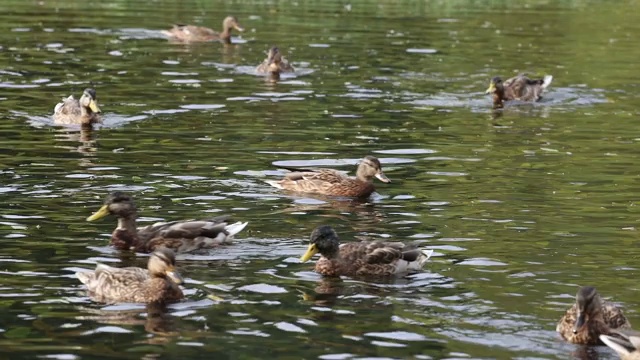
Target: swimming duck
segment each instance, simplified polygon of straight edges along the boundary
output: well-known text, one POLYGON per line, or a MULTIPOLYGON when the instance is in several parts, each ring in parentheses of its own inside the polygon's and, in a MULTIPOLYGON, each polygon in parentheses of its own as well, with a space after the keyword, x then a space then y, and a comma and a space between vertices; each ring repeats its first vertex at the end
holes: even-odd
POLYGON ((185 297, 179 286, 183 281, 180 275, 175 269, 175 256, 172 250, 165 248, 160 248, 152 253, 148 262, 148 269, 135 267, 117 268, 102 264, 97 265, 95 271, 87 271, 75 273, 79 280, 87 286, 91 298, 98 302, 113 303, 122 302, 145 303, 162 303, 175 302, 185 297))
POLYGON ((551 84, 553 77, 550 75, 545 75, 543 79, 537 79, 533 80, 529 78, 524 74, 520 74, 503 82, 500 77, 493 77, 485 93, 493 95, 493 102, 494 108, 500 108, 504 107, 504 101, 516 100, 533 102, 541 99, 543 91, 551 84))
POLYGON ((278 47, 274 46, 269 49, 267 58, 255 69, 258 74, 267 74, 272 78, 279 79, 281 73, 294 72, 294 69, 289 63, 281 54, 278 47))
POLYGON ((74 99, 73 94, 55 106, 53 118, 55 124, 76 124, 87 125, 102 122, 99 115, 101 111, 97 103, 96 91, 92 88, 88 88, 83 91, 82 97, 78 100, 74 99))
POLYGON ((220 34, 209 28, 198 26, 179 24, 174 25, 171 29, 162 31, 162 33, 168 36, 171 40, 189 43, 194 42, 198 42, 221 41, 227 44, 231 44, 231 31, 234 29, 242 33, 244 30, 239 24, 237 18, 233 16, 227 16, 223 21, 223 30, 220 34))
POLYGON ((112 234, 111 243, 116 249, 148 253, 162 247, 167 247, 178 253, 184 253, 200 249, 211 248, 223 244, 229 243, 235 234, 239 233, 248 223, 238 222, 231 224, 228 216, 222 216, 200 220, 194 220, 176 221, 164 223, 158 223, 140 228, 136 227, 137 210, 133 199, 127 194, 120 192, 114 192, 107 196, 103 206, 96 212, 87 218, 87 221, 93 221, 111 214, 118 218, 118 225, 112 234))
POLYGON ((379 160, 373 156, 366 156, 360 163, 357 168, 356 177, 352 178, 337 170, 329 169, 302 169, 286 174, 283 180, 266 182, 277 188, 287 190, 306 193, 312 193, 333 196, 356 197, 362 198, 367 197, 376 190, 372 182, 373 176, 385 183, 391 182, 384 174, 379 160))
POLYGON ((600 335, 600 340, 618 353, 622 360, 640 360, 640 333, 634 332, 627 333, 627 332, 620 331, 615 334, 621 337, 616 337, 608 335, 600 335))
POLYGON ((566 313, 562 318, 557 325, 556 330, 562 338, 572 343, 579 344, 593 345, 600 344, 599 335, 611 335, 613 329, 621 329, 630 328, 630 324, 620 309, 619 309, 612 303, 602 300, 594 287, 585 286, 579 289, 576 296, 576 302, 566 313))
POLYGON ((315 264, 315 271, 326 276, 397 276, 421 270, 434 251, 421 249, 416 246, 398 242, 367 241, 348 243, 340 245, 338 236, 332 227, 326 225, 315 228, 310 237, 310 245, 300 261, 305 262, 319 252, 322 256, 315 264))

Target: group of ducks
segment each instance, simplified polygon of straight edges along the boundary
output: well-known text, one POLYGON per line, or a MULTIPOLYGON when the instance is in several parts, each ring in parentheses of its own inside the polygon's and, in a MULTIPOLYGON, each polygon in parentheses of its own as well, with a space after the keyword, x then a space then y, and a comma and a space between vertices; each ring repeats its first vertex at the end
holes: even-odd
MULTIPOLYGON (((492 95, 494 108, 504 108, 504 102, 514 100, 528 102, 533 102, 541 100, 544 91, 550 84, 553 78, 550 74, 541 79, 531 79, 523 73, 504 81, 499 77, 492 78, 486 93, 492 95)), ((99 108, 95 89, 89 88, 84 90, 80 100, 70 96, 55 106, 53 119, 56 124, 77 124, 88 125, 101 122, 99 108)), ((222 31, 219 33, 209 28, 199 26, 179 24, 168 30, 161 31, 172 41, 183 43, 207 42, 220 41, 231 45, 231 33, 233 29, 243 33, 244 29, 240 26, 236 17, 228 16, 223 20, 222 31)), ((269 49, 266 59, 256 67, 256 73, 267 75, 270 80, 280 80, 280 73, 290 73, 296 71, 282 55, 278 47, 274 46, 269 49)))
MULTIPOLYGON (((115 192, 108 195, 102 207, 86 219, 93 222, 109 215, 117 216, 118 224, 111 236, 111 245, 119 250, 151 253, 147 270, 139 268, 117 268, 100 264, 92 271, 80 272, 76 275, 87 287, 92 298, 100 302, 125 302, 164 303, 178 301, 184 297, 178 285, 183 282, 175 267, 175 254, 214 248, 221 245, 230 243, 233 237, 247 226, 248 222, 232 222, 229 216, 221 216, 199 220, 176 221, 136 227, 137 209, 132 197, 122 192, 115 192)), ((320 226, 312 232, 309 247, 300 259, 304 263, 318 253, 322 255, 316 264, 315 271, 326 276, 393 276, 421 270, 434 251, 421 249, 415 244, 377 241, 340 244, 338 236, 330 226, 320 226)), ((289 173, 280 181, 267 181, 275 187, 291 191, 342 197, 367 198, 375 189, 373 182, 374 177, 386 182, 391 182, 383 173, 379 159, 368 155, 359 163, 355 179, 334 169, 298 169, 289 173)))
MULTIPOLYGON (((120 250, 131 250, 142 253, 151 253, 147 269, 131 267, 117 268, 100 264, 92 271, 78 272, 77 277, 87 286, 90 297, 99 302, 169 303, 179 301, 185 297, 179 286, 183 281, 175 266, 175 254, 213 248, 230 242, 233 237, 247 226, 248 222, 231 222, 229 215, 205 219, 159 223, 138 228, 136 224, 137 210, 133 199, 127 194, 115 192, 108 196, 103 206, 86 220, 93 221, 112 214, 118 218, 118 225, 111 235, 111 245, 120 250)), ((331 227, 324 225, 313 230, 307 251, 299 258, 304 263, 319 253, 322 257, 316 262, 315 271, 326 276, 397 276, 421 270, 434 251, 422 249, 415 245, 400 242, 368 241, 340 244, 338 236, 331 227)), ((578 291, 575 303, 558 323, 556 330, 567 341, 578 344, 598 344, 603 342, 619 353, 623 359, 640 359, 640 334, 631 332, 629 323, 620 310, 612 304, 602 300, 594 287, 583 287, 578 291)), ((366 198, 374 192, 373 177, 389 184, 378 158, 367 156, 359 163, 355 179, 333 169, 293 169, 280 180, 267 182, 277 188, 296 192, 345 197, 366 198)), ((516 100, 530 102, 540 100, 544 91, 551 84, 552 76, 548 75, 541 79, 531 79, 521 74, 504 81, 499 77, 492 78, 486 93, 492 95, 494 108, 502 108, 505 101, 516 100)), ((96 90, 85 89, 79 101, 69 96, 54 108, 54 121, 59 124, 90 124, 100 122, 96 90)), ((222 32, 218 33, 208 28, 189 25, 177 25, 164 32, 171 40, 186 43, 212 41, 231 43, 231 30, 243 31, 236 18, 231 16, 224 19, 222 32)), ((294 72, 293 68, 284 58, 277 47, 271 47, 266 58, 255 71, 278 79, 281 72, 294 72)))

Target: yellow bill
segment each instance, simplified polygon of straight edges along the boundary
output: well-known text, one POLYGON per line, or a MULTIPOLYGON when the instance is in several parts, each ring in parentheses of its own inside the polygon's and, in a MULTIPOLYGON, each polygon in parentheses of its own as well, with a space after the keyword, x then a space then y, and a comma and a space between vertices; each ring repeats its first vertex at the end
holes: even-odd
POLYGON ((99 210, 90 216, 86 219, 88 221, 92 221, 97 220, 106 216, 109 215, 109 210, 107 205, 103 205, 99 210))
POLYGON ((95 100, 91 99, 89 106, 92 111, 96 113, 100 113, 101 111, 95 100))
POLYGON ((305 262, 307 261, 312 257, 319 252, 317 248, 316 244, 310 244, 307 250, 303 256, 300 259, 301 262, 305 262))
POLYGON ((496 88, 494 83, 495 82, 491 81, 489 86, 485 92, 486 94, 490 94, 494 92, 495 92, 496 88))
POLYGON ((166 272, 167 277, 177 284, 182 284, 184 281, 180 274, 178 272, 174 267, 170 267, 166 272))

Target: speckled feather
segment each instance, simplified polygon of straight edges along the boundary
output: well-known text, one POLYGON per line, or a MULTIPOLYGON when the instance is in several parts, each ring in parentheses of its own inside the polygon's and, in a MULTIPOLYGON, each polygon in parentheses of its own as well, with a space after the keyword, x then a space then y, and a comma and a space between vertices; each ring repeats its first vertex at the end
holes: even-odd
POLYGON ((598 336, 602 334, 606 335, 619 336, 612 330, 619 329, 626 329, 632 327, 620 309, 610 302, 602 301, 601 313, 593 314, 586 324, 574 335, 573 328, 577 318, 577 307, 575 303, 565 314, 557 325, 556 330, 562 338, 571 343, 593 345, 602 344, 598 336))

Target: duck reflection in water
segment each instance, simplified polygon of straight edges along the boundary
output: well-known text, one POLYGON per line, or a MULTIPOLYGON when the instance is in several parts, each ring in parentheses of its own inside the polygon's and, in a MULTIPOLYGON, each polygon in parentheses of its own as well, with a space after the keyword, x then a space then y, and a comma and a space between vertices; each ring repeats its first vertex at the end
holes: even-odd
POLYGON ((156 339, 150 338, 147 340, 151 343, 166 343, 172 341, 166 336, 175 336, 181 334, 174 329, 174 322, 168 311, 167 307, 163 304, 157 303, 146 304, 144 313, 140 309, 118 310, 109 310, 101 309, 81 308, 80 310, 90 315, 77 316, 76 320, 86 320, 93 321, 97 323, 124 326, 135 326, 144 325, 145 330, 149 333, 162 336, 156 339))
POLYGON ((83 167, 91 167, 96 165, 92 161, 97 155, 97 146, 94 131, 91 124, 86 125, 81 125, 79 129, 74 129, 64 128, 56 129, 57 132, 54 135, 55 139, 58 140, 70 143, 77 143, 73 145, 56 145, 55 148, 67 149, 71 152, 77 152, 83 156, 79 159, 79 165, 83 167))

